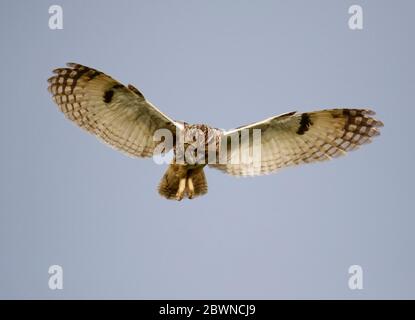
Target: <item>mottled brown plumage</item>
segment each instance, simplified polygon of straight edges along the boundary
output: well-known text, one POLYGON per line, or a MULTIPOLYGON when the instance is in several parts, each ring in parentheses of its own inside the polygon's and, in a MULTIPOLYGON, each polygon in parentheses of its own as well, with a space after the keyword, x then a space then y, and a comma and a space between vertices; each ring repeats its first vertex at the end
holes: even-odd
MULTIPOLYGON (((159 142, 154 140, 155 132, 160 129, 167 129, 172 133, 174 141, 172 145, 176 156, 159 183, 159 194, 166 198, 180 200, 184 197, 193 198, 207 193, 207 184, 203 169, 207 163, 193 163, 184 156, 184 164, 178 161, 192 143, 195 131, 203 133, 203 138, 195 138, 194 144, 199 148, 203 147, 205 160, 215 157, 215 162, 208 162, 209 166, 235 176, 252 176, 272 173, 283 167, 327 160, 341 155, 371 141, 373 137, 379 134, 379 129, 383 124, 371 116, 375 113, 367 109, 332 109, 303 113, 292 112, 269 118, 259 122, 227 131, 214 128, 204 125, 191 125, 173 120, 152 105, 139 90, 131 85, 125 86, 100 71, 77 64, 69 63, 67 68, 61 68, 54 70, 55 75, 48 80, 53 99, 67 118, 114 148, 134 157, 150 157, 155 153, 159 142), (244 147, 232 148, 228 142, 236 137, 238 141, 242 141, 243 133, 248 131, 251 138, 255 130, 260 130, 260 163, 255 165, 242 162, 234 163, 229 160, 237 158, 243 153, 244 147), (219 150, 225 150, 225 158, 220 157, 219 150), (178 143, 183 135, 185 142, 183 146, 178 143)), ((255 152, 254 144, 250 143, 246 146, 250 156, 255 152)))

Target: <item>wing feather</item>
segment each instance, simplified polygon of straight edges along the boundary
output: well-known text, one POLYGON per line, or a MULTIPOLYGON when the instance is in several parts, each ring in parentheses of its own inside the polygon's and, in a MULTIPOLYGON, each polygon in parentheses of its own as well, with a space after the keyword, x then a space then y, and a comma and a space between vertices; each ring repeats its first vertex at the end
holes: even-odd
MULTIPOLYGON (((367 109, 329 109, 306 113, 300 113, 292 112, 288 113, 245 126, 224 132, 221 138, 221 143, 227 142, 229 135, 240 134, 241 130, 261 129, 261 159, 259 167, 252 164, 233 164, 229 162, 224 164, 213 164, 209 166, 236 176, 252 176, 272 173, 284 167, 301 164, 328 160, 345 154, 349 151, 357 149, 360 145, 371 142, 373 138, 379 134, 379 127, 383 126, 382 122, 373 118, 374 112, 367 109)), ((228 145, 228 157, 237 152, 241 149, 231 150, 228 145)), ((252 143, 249 149, 252 155, 252 143)))
POLYGON ((177 127, 182 128, 179 124, 164 114, 143 97, 141 92, 131 85, 127 87, 100 71, 74 63, 67 63, 68 67, 54 70, 55 75, 48 79, 49 85, 48 89, 52 94, 54 100, 66 117, 85 130, 95 135, 101 140, 118 150, 134 157, 147 157, 152 156, 157 143, 153 141, 154 132, 158 129, 169 129, 174 136, 177 127))

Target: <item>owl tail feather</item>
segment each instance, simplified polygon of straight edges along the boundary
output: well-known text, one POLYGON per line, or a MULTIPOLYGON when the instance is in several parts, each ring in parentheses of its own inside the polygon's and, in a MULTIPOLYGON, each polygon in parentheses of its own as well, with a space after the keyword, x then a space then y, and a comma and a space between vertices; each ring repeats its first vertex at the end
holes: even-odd
POLYGON ((207 182, 203 169, 203 167, 190 169, 184 165, 171 164, 168 168, 160 182, 158 189, 160 195, 168 199, 177 200, 181 200, 185 197, 192 199, 192 198, 206 194, 208 189, 207 182))

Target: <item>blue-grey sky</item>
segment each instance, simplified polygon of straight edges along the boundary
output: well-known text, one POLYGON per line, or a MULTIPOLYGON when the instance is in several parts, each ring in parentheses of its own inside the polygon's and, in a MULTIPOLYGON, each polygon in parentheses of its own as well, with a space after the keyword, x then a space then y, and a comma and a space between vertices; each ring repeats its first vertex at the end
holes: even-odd
POLYGON ((415 298, 415 266, 413 136, 415 74, 414 57, 415 3, 411 1, 329 1, 184 1, 18 1, 2 0, 0 4, 1 73, 0 144, 0 298, 267 298, 415 298), (210 193, 192 201, 168 201, 158 195, 156 187, 166 168, 147 160, 132 159, 107 147, 66 120, 53 103, 46 88, 52 69, 62 66, 70 60, 100 69, 126 84, 133 83, 154 104, 173 118, 223 128, 230 128, 289 111, 306 111, 336 107, 371 107, 385 124, 381 135, 374 143, 335 161, 287 169, 270 176, 238 179, 210 169, 206 170, 210 193), (63 267, 64 290, 50 290, 48 268, 55 263, 63 267), (363 7, 363 30, 350 31, 348 7, 357 3, 363 7), (55 3, 63 7, 63 30, 50 30, 48 8, 55 3), (356 264, 363 268, 363 290, 350 290, 348 268, 356 264))

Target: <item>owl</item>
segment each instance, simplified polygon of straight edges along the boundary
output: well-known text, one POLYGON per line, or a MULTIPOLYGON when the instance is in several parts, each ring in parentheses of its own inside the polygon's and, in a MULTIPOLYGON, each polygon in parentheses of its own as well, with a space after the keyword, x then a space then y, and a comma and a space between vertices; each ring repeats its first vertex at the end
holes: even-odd
POLYGON ((138 158, 150 158, 162 152, 173 151, 174 156, 159 184, 158 189, 159 194, 168 199, 181 200, 185 198, 191 199, 206 194, 208 189, 204 169, 208 166, 234 176, 255 176, 273 173, 285 167, 328 160, 342 155, 372 141, 373 137, 379 135, 379 127, 383 126, 382 122, 373 118, 374 112, 365 108, 348 108, 328 109, 304 113, 290 112, 230 130, 223 130, 203 124, 190 124, 180 121, 176 121, 164 114, 148 101, 140 91, 130 84, 126 86, 100 71, 75 63, 68 63, 66 68, 59 68, 53 71, 54 75, 48 79, 48 87, 53 99, 67 118, 112 147, 130 156, 138 158), (161 130, 171 132, 170 136, 165 135, 163 139, 156 139, 157 133, 161 130), (241 161, 245 153, 245 161, 241 161))

